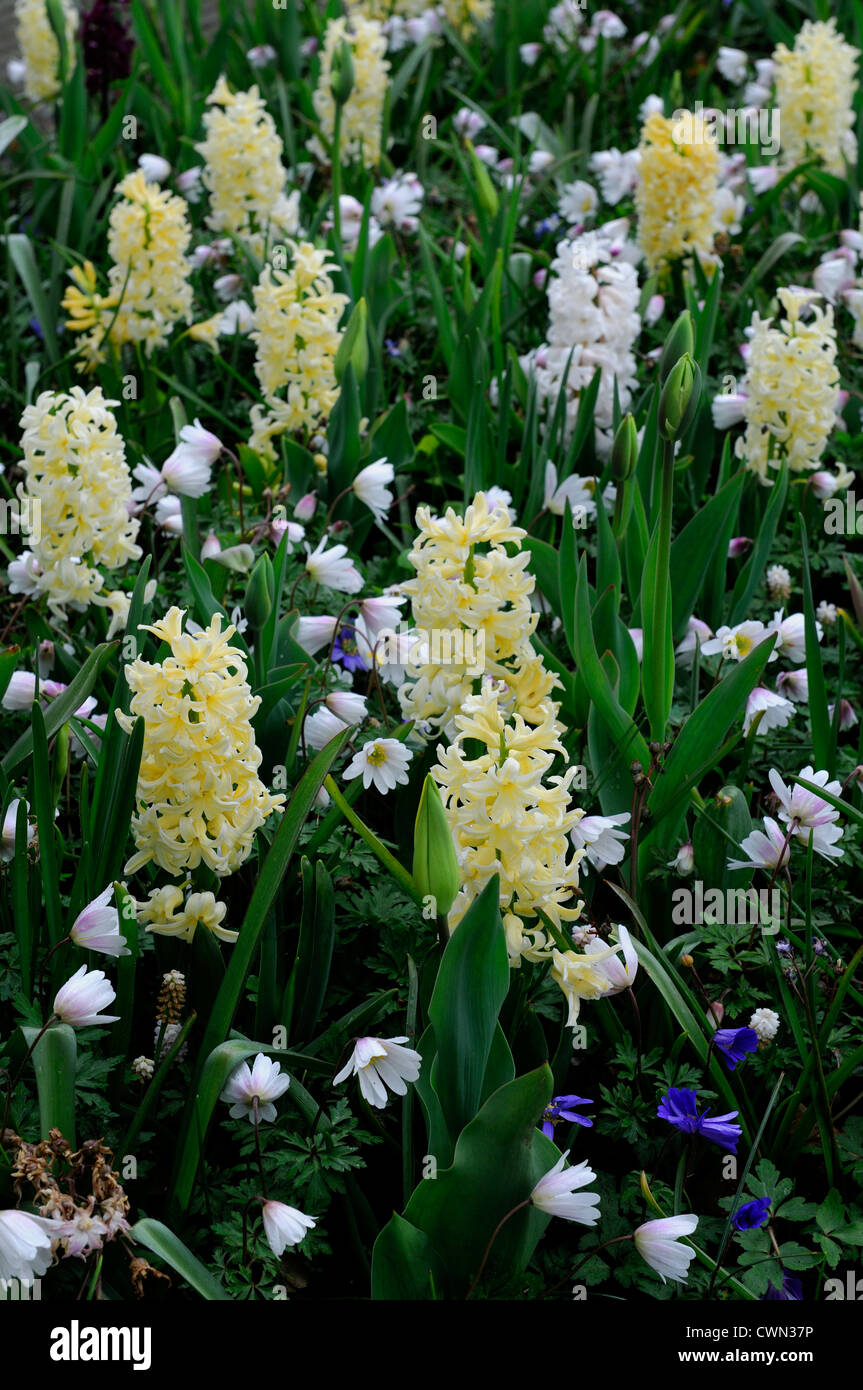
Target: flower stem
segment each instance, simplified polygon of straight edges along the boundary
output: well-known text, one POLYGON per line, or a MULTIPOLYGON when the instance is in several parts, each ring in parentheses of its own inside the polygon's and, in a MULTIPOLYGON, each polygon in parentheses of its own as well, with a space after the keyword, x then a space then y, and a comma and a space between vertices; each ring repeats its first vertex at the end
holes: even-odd
POLYGON ((476 1288, 481 1278, 496 1238, 503 1227, 516 1213, 530 1204, 530 1197, 528 1197, 507 1212, 500 1220, 492 1233, 475 1277, 466 1296, 466 1301, 470 1299, 476 1288))

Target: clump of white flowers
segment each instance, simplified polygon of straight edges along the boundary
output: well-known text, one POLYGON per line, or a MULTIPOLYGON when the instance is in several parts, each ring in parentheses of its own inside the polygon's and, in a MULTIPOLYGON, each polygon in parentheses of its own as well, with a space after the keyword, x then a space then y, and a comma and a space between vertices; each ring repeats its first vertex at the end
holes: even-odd
POLYGON ((641 328, 638 278, 633 265, 621 257, 614 239, 603 228, 559 243, 548 283, 549 325, 547 342, 521 359, 523 368, 535 377, 540 401, 553 409, 562 388, 565 392, 567 437, 574 430, 581 394, 590 384, 598 368, 602 370, 594 417, 597 433, 597 447, 604 455, 610 448, 616 383, 621 411, 627 410, 636 384, 636 362, 633 349, 641 328))

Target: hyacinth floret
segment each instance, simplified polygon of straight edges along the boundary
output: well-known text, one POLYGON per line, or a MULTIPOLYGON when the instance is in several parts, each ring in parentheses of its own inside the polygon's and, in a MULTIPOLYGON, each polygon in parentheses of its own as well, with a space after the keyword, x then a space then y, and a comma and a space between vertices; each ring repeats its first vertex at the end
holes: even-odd
POLYGON ((714 240, 720 159, 715 133, 700 112, 685 111, 668 118, 656 111, 649 115, 642 129, 638 179, 635 198, 638 221, 638 241, 645 255, 648 273, 666 273, 671 262, 696 255, 705 267, 715 263, 714 240))
POLYGON ((234 235, 247 243, 256 257, 263 258, 269 241, 298 235, 299 227, 299 191, 286 192, 286 171, 282 162, 283 143, 256 85, 245 91, 232 92, 223 74, 206 100, 208 108, 203 119, 206 138, 194 147, 205 161, 202 181, 210 193, 209 227, 221 235, 234 235))
POLYGON ((856 71, 859 58, 857 49, 846 42, 838 32, 835 18, 824 21, 805 21, 791 50, 781 42, 774 51, 776 104, 779 108, 781 160, 784 167, 790 169, 814 155, 819 156, 828 172, 845 177, 847 161, 855 165, 857 149, 853 103, 857 85, 856 71))
POLYGON ((250 721, 260 704, 260 697, 251 695, 244 658, 230 640, 236 629, 231 625, 221 631, 222 616, 216 613, 206 629, 194 635, 183 631, 183 611, 173 606, 162 620, 145 628, 170 646, 171 654, 156 664, 139 658, 125 668, 126 681, 133 692, 129 715, 116 711, 119 724, 130 733, 137 717, 145 721, 144 743, 137 787, 138 808, 132 822, 137 850, 125 867, 128 874, 152 861, 174 877, 203 863, 221 877, 236 871, 250 854, 256 832, 285 799, 283 794, 271 794, 256 774, 262 760, 250 721))
POLYGON ((108 274, 109 290, 105 296, 98 291, 96 270, 90 261, 71 271, 72 285, 68 287, 62 303, 70 316, 65 327, 85 335, 79 345, 82 363, 89 371, 106 359, 106 341, 118 349, 128 343, 141 343, 147 356, 167 344, 174 324, 190 322, 192 295, 187 257, 191 234, 186 201, 148 181, 142 169, 128 174, 115 189, 118 199, 109 217, 108 253, 112 261, 108 274))
POLYGON ((784 315, 777 324, 756 314, 749 330, 750 344, 747 371, 741 388, 746 432, 736 443, 736 453, 766 486, 772 483, 771 473, 786 459, 791 473, 816 470, 835 424, 839 399, 839 373, 836 361, 837 344, 832 306, 820 306, 818 295, 785 287, 777 293, 784 315), (802 317, 808 308, 812 317, 802 317))
MULTIPOLYGON (((380 22, 354 11, 348 18, 333 18, 327 24, 322 53, 319 80, 313 96, 314 107, 324 139, 331 144, 335 131, 336 104, 331 87, 333 57, 344 40, 350 44, 354 76, 353 87, 342 109, 340 137, 340 158, 346 162, 356 161, 368 168, 376 167, 381 157, 382 119, 390 66, 386 58, 387 40, 380 22)), ((321 160, 328 158, 320 142, 315 136, 308 144, 309 151, 321 160)))
POLYGON ((21 417, 24 481, 17 486, 22 515, 38 504, 40 525, 30 536, 30 549, 8 567, 11 591, 46 596, 50 608, 58 615, 68 608, 82 611, 92 603, 108 607, 121 622, 129 601, 121 591, 106 591, 100 567, 116 571, 142 554, 136 540, 140 522, 129 515, 131 480, 125 457, 125 446, 112 409, 120 402, 105 398, 99 386, 88 392, 76 385, 68 393, 45 391, 25 409, 21 417))
POLYGON ((283 432, 303 430, 309 433, 330 415, 339 393, 335 375, 335 359, 341 339, 339 324, 348 301, 347 295, 334 291, 329 253, 307 242, 287 242, 293 259, 290 270, 281 270, 265 265, 254 291, 255 312, 251 336, 256 346, 255 370, 267 406, 253 406, 251 447, 272 460, 275 456, 272 439, 283 432))
MULTIPOLYGON (((25 68, 24 83, 26 97, 33 102, 48 100, 56 96, 60 89, 60 47, 49 17, 46 0, 15 0, 14 12, 17 38, 25 68)), ((78 18, 76 7, 70 0, 60 0, 60 9, 63 15, 68 69, 67 76, 74 68, 76 59, 75 40, 78 18)))

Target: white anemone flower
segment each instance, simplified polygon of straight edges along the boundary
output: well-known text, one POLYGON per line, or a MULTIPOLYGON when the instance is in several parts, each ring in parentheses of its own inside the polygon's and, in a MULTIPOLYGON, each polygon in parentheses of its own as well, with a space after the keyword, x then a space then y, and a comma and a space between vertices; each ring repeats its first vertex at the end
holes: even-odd
POLYGON ((119 914, 113 901, 114 887, 110 883, 99 896, 87 905, 77 917, 69 933, 74 944, 84 949, 100 952, 113 957, 126 956, 131 954, 120 931, 119 914))
MULTIPOLYGON (((794 664, 801 664, 806 660, 805 618, 803 613, 792 614, 783 619, 782 609, 774 614, 774 622, 771 629, 777 632, 778 636, 774 651, 783 655, 794 664)), ((817 641, 821 641, 824 632, 821 624, 816 621, 817 641)))
POLYGON ((307 545, 306 571, 315 582, 337 591, 352 594, 363 588, 363 579, 349 556, 345 545, 339 543, 326 551, 327 537, 324 535, 313 552, 307 545))
POLYGON ((274 1102, 287 1091, 290 1085, 290 1077, 281 1073, 279 1062, 272 1060, 262 1053, 257 1053, 251 1068, 245 1060, 231 1074, 219 1098, 231 1105, 230 1116, 235 1119, 247 1116, 251 1124, 255 1122, 255 1103, 257 1100, 257 1117, 259 1121, 274 1122, 277 1114, 274 1102))
POLYGON ((652 1269, 659 1274, 664 1284, 668 1279, 681 1283, 686 1282, 689 1266, 696 1253, 692 1247, 680 1243, 682 1237, 691 1236, 698 1224, 698 1217, 690 1214, 682 1214, 676 1216, 647 1221, 637 1228, 634 1234, 635 1246, 641 1256, 652 1269))
POLYGON ((377 522, 383 521, 394 501, 394 495, 387 486, 394 481, 394 468, 384 457, 363 468, 353 480, 352 489, 354 493, 372 512, 377 522))
POLYGON ((586 518, 592 517, 596 512, 595 489, 595 479, 572 475, 559 484, 556 466, 549 460, 546 465, 544 493, 544 507, 554 515, 564 516, 567 501, 574 518, 582 515, 586 518))
POLYGON ((331 642, 335 632, 337 620, 334 616, 326 615, 301 616, 292 634, 294 641, 306 651, 309 655, 313 655, 331 642))
POLYGON ((287 1246, 292 1246, 302 1241, 309 1230, 315 1227, 316 1220, 286 1204, 275 1201, 268 1201, 263 1206, 262 1212, 265 1235, 271 1249, 276 1257, 280 1257, 287 1246))
POLYGON ((533 1189, 530 1200, 533 1205, 547 1214, 588 1226, 593 1226, 598 1222, 600 1197, 598 1193, 577 1191, 595 1180, 596 1175, 586 1161, 565 1169, 566 1154, 562 1154, 555 1166, 544 1175, 533 1189))
POLYGON ((57 1222, 14 1209, 0 1211, 0 1279, 7 1281, 15 1279, 28 1284, 45 1274, 52 1262, 52 1236, 56 1236, 57 1222))
POLYGON ((570 837, 576 850, 584 849, 589 862, 598 870, 622 862, 625 856, 625 848, 630 834, 617 828, 624 825, 630 820, 630 812, 603 815, 582 817, 570 831, 570 837))
POLYGON ((344 780, 350 780, 361 775, 365 790, 372 784, 384 795, 399 784, 408 784, 407 768, 413 753, 399 741, 391 738, 378 738, 366 742, 355 755, 343 774, 344 780))
POLYGON ((415 1082, 419 1077, 422 1059, 417 1051, 403 1046, 409 1039, 405 1036, 389 1039, 362 1037, 357 1040, 350 1059, 334 1078, 333 1085, 337 1085, 354 1073, 358 1079, 361 1093, 368 1104, 382 1109, 387 1103, 389 1090, 401 1097, 407 1093, 407 1082, 415 1082))
POLYGON ((744 735, 748 733, 756 716, 761 715, 756 730, 756 736, 764 735, 770 729, 784 727, 794 715, 794 707, 790 700, 763 687, 755 687, 747 698, 743 728, 744 735))
POLYGON ((303 723, 303 739, 307 748, 316 751, 323 749, 329 742, 339 734, 343 733, 346 727, 346 723, 325 707, 321 706, 306 718, 303 723))
POLYGON ((740 842, 740 848, 749 857, 745 859, 728 860, 728 869, 736 869, 758 867, 772 871, 785 866, 788 862, 790 855, 790 849, 787 832, 771 817, 764 817, 763 823, 766 831, 754 830, 740 842))
POLYGON ((116 996, 113 988, 102 971, 87 971, 86 965, 82 965, 58 990, 53 1003, 53 1013, 61 1021, 73 1027, 82 1027, 119 1021, 119 1016, 104 1015, 100 1011, 112 1003, 116 996))
MULTIPOLYGON (((21 802, 21 798, 15 798, 10 802, 4 817, 0 839, 0 860, 8 862, 14 857, 17 825, 18 809, 21 802)), ((35 836, 35 828, 28 820, 27 824, 26 841, 28 845, 32 842, 35 836)), ((25 802, 26 814, 30 811, 29 803, 25 802)))

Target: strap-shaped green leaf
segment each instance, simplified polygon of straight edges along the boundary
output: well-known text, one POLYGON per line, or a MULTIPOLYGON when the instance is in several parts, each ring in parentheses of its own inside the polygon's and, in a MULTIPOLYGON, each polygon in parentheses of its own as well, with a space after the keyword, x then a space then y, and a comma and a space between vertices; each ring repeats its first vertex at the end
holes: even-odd
POLYGON ((160 1257, 203 1298, 208 1301, 230 1301, 230 1296, 220 1282, 214 1278, 181 1240, 163 1223, 152 1218, 142 1218, 130 1229, 129 1236, 135 1242, 142 1245, 160 1257))
POLYGON ((351 731, 346 728, 317 755, 304 774, 283 814, 279 827, 261 871, 240 929, 239 938, 233 946, 225 979, 216 999, 202 1038, 195 1081, 184 1114, 173 1184, 173 1202, 182 1211, 188 1206, 212 1107, 207 1111, 207 1100, 199 1102, 199 1093, 211 1054, 224 1042, 231 1027, 264 922, 274 900, 318 791, 351 731))
MULTIPOLYGON (((35 1073, 40 1113, 40 1139, 47 1139, 52 1128, 58 1129, 71 1146, 75 1149, 75 1084, 77 1053, 77 1039, 73 1028, 66 1024, 57 1023, 50 1026, 37 1044, 31 1057, 35 1073)), ((21 1030, 29 1048, 39 1034, 38 1028, 22 1026, 21 1030)))
POLYGON ((435 1087, 451 1136, 454 1140, 479 1109, 485 1075, 499 1013, 509 988, 509 963, 499 904, 499 879, 495 874, 457 926, 443 953, 429 1009, 429 1019, 434 1029, 436 1050, 435 1087))

